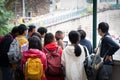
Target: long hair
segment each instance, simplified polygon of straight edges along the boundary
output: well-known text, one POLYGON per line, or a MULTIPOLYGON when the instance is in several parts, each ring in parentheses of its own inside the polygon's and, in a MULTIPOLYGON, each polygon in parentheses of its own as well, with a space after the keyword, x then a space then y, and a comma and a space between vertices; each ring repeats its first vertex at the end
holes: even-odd
POLYGON ((79 38, 80 40, 79 33, 76 31, 70 31, 69 34, 69 39, 72 44, 76 44, 74 45, 75 49, 74 51, 75 55, 76 57, 77 55, 77 57, 81 55, 81 49, 78 45, 79 38))
POLYGON ((55 38, 53 34, 51 33, 46 33, 44 40, 44 46, 50 43, 55 41, 55 38))
POLYGON ((33 49, 37 49, 42 50, 42 46, 41 41, 39 38, 40 37, 34 36, 33 36, 28 39, 29 43, 29 49, 32 48, 33 49))

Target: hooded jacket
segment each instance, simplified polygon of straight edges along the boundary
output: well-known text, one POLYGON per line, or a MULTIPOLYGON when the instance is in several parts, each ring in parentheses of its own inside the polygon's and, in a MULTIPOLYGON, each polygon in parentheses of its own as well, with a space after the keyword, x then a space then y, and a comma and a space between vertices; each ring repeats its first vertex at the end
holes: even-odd
MULTIPOLYGON (((50 52, 55 51, 58 47, 57 43, 56 42, 52 42, 49 44, 45 45, 45 48, 47 48, 50 52)), ((58 53, 61 55, 62 55, 62 48, 60 48, 58 53)), ((43 48, 43 52, 46 54, 47 53, 45 49, 43 48)))
POLYGON ((62 57, 62 63, 65 68, 65 73, 66 77, 65 80, 86 80, 86 78, 87 80, 86 75, 83 62, 84 62, 85 58, 85 52, 82 46, 79 44, 79 48, 80 47, 82 52, 80 56, 76 57, 74 51, 75 49, 73 45, 69 45, 63 50, 62 57))
MULTIPOLYGON (((57 48, 58 50, 58 46, 56 42, 52 42, 48 44, 43 47, 48 48, 46 49, 49 50, 51 52, 56 50, 57 48)), ((62 73, 61 76, 54 76, 56 77, 52 76, 46 74, 47 80, 64 80, 64 77, 62 73)), ((59 48, 58 54, 59 53, 61 57, 62 53, 62 48, 59 48)), ((45 49, 43 48, 43 52, 46 54, 47 53, 45 49)))
POLYGON ((44 71, 45 71, 47 66, 46 57, 45 53, 44 53, 41 51, 37 49, 31 49, 26 51, 25 51, 22 56, 21 67, 22 68, 23 68, 23 64, 25 64, 28 58, 31 57, 36 58, 40 58, 42 62, 44 71), (37 54, 35 55, 30 55, 32 54, 37 54))

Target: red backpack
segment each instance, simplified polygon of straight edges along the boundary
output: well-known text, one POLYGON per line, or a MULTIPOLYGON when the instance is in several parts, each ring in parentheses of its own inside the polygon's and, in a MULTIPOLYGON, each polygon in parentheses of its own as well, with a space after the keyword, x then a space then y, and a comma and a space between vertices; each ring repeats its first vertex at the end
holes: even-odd
POLYGON ((51 52, 46 48, 45 47, 45 51, 48 53, 46 53, 47 63, 47 69, 46 73, 49 75, 54 75, 52 76, 57 75, 61 75, 62 73, 62 68, 61 61, 61 57, 59 53, 58 54, 59 50, 59 46, 55 51, 51 52))

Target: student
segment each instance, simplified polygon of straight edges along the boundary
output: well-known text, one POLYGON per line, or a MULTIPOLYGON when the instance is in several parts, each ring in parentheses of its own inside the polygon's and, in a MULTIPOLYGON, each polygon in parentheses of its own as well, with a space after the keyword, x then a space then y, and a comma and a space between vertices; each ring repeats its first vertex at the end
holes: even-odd
POLYGON ((64 66, 65 70, 65 80, 87 80, 86 74, 85 71, 83 61, 84 63, 85 57, 85 52, 83 46, 79 44, 78 43, 80 39, 79 34, 77 31, 70 31, 68 35, 69 39, 69 41, 72 43, 66 47, 63 51, 62 56, 62 65, 64 66))
POLYGON ((65 47, 63 40, 64 36, 64 33, 62 31, 58 30, 59 31, 56 31, 55 35, 56 41, 59 47, 60 45, 63 50, 65 47))
POLYGON ((42 43, 43 46, 44 44, 44 38, 47 32, 47 29, 45 27, 42 27, 38 28, 37 33, 38 31, 41 35, 42 43))
MULTIPOLYGON (((43 71, 44 69, 43 73, 40 73, 45 75, 42 75, 41 80, 46 80, 45 73, 46 67, 47 69, 47 64, 46 57, 45 53, 42 52, 42 46, 41 41, 38 36, 33 36, 28 39, 29 43, 29 50, 25 51, 22 57, 22 59, 21 63, 22 61, 21 66, 22 70, 26 69, 25 68, 25 66, 24 66, 28 58, 32 57, 35 58, 40 58, 43 65, 43 71), (31 55, 36 54, 33 56, 31 55)), ((25 77, 27 77, 26 75, 25 77)), ((24 72, 24 71, 23 70, 23 72, 24 72)))
MULTIPOLYGON (((51 54, 51 53, 48 53, 48 50, 49 52, 54 52, 55 51, 56 52, 58 50, 58 53, 55 53, 58 54, 60 56, 59 58, 60 59, 60 62, 58 64, 60 64, 61 65, 61 55, 62 55, 62 48, 61 47, 58 47, 58 45, 56 43, 54 35, 52 33, 46 33, 46 35, 45 35, 45 39, 44 39, 44 48, 43 48, 43 51, 46 55, 47 56, 47 54, 51 54), (45 49, 45 48, 47 48, 45 49), (47 49, 47 50, 46 50, 47 49)), ((63 80, 64 78, 63 78, 63 74, 62 73, 60 75, 56 75, 54 76, 54 75, 48 74, 48 70, 50 69, 48 67, 50 66, 47 64, 48 66, 47 66, 47 70, 46 70, 46 77, 47 77, 47 80, 63 80)), ((61 69, 62 69, 62 66, 61 66, 61 69)), ((49 61, 46 61, 49 62, 49 61)), ((48 58, 47 59, 48 59, 48 58)), ((58 60, 58 59, 57 59, 58 60)))
POLYGON ((80 33, 80 38, 81 40, 79 42, 81 45, 86 46, 89 52, 89 54, 92 54, 93 50, 92 49, 92 45, 90 41, 86 39, 86 32, 84 30, 81 29, 77 31, 80 33))
POLYGON ((32 25, 27 26, 29 27, 28 32, 28 38, 32 36, 32 35, 36 30, 36 26, 32 25))
POLYGON ((5 35, 0 44, 0 66, 2 74, 2 78, 4 78, 1 80, 14 80, 13 75, 12 65, 9 63, 9 61, 7 53, 9 50, 10 45, 15 37, 18 35, 18 27, 15 26, 15 28, 14 26, 12 30, 9 34, 5 35))
POLYGON ((18 36, 15 38, 19 41, 20 51, 21 55, 24 51, 28 50, 28 39, 27 41, 26 36, 28 32, 28 27, 26 25, 22 24, 21 23, 18 27, 18 36))
POLYGON ((100 55, 102 59, 103 57, 103 65, 98 71, 97 77, 96 80, 109 80, 112 72, 113 57, 113 54, 119 49, 119 45, 115 42, 113 41, 109 33, 109 27, 108 23, 104 22, 100 22, 102 23, 99 23, 98 28, 98 32, 101 37, 99 45, 100 49, 100 55))
POLYGON ((44 38, 46 33, 47 33, 47 29, 45 27, 41 27, 39 28, 38 28, 37 32, 39 32, 42 36, 42 38, 44 38))
POLYGON ((34 32, 31 36, 31 37, 34 36, 38 36, 41 41, 41 34, 38 32, 34 32))

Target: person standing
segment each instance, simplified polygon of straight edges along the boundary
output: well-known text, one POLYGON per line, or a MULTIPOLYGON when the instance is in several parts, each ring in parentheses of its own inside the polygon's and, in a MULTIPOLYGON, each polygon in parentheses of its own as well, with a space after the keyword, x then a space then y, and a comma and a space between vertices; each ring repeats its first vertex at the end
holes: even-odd
POLYGON ((44 38, 47 32, 47 29, 45 27, 41 27, 39 28, 38 28, 37 32, 39 32, 41 34, 42 44, 44 47, 44 38))
POLYGON ((104 22, 100 22, 102 23, 99 23, 98 28, 98 33, 101 37, 100 42, 100 47, 99 45, 100 49, 100 57, 103 58, 103 66, 102 64, 101 68, 99 68, 96 78, 96 80, 109 80, 112 73, 112 69, 113 59, 113 54, 120 48, 118 44, 112 39, 109 33, 109 27, 108 23, 104 22))
MULTIPOLYGON (((58 75, 57 74, 55 75, 49 73, 52 66, 53 72, 54 73, 54 69, 55 71, 56 70, 56 66, 55 68, 55 70, 53 67, 55 65, 56 65, 55 63, 54 61, 56 61, 57 61, 57 63, 58 66, 60 64, 61 66, 61 58, 62 52, 62 48, 57 45, 55 39, 54 35, 52 33, 48 33, 45 35, 44 44, 43 51, 46 55, 47 61, 47 66, 46 74, 47 80, 64 80, 64 77, 62 73, 58 75), (53 60, 53 59, 54 57, 54 60, 52 64, 49 64, 51 61, 50 61, 49 62, 48 59, 50 60, 50 57, 47 55, 50 54, 51 54, 51 60, 53 60), (54 52, 58 52, 54 54, 56 54, 60 56, 56 58, 56 55, 53 54, 54 52)), ((59 69, 59 70, 62 69, 62 65, 59 69)))
POLYGON ((8 34, 4 36, 0 44, 0 68, 2 73, 2 77, 3 79, 1 80, 14 80, 13 75, 12 63, 11 65, 9 62, 9 61, 7 53, 9 50, 10 45, 15 37, 18 35, 18 27, 16 26, 14 27, 13 27, 12 31, 8 34))
POLYGON ((28 33, 27 38, 31 37, 32 35, 36 30, 36 26, 32 25, 30 25, 28 26, 29 30, 28 28, 28 33))
POLYGON ((64 34, 62 31, 58 30, 57 32, 56 30, 55 37, 56 41, 59 47, 60 46, 63 50, 65 47, 63 40, 65 35, 64 34))
POLYGON ((69 41, 72 43, 70 45, 66 46, 64 50, 63 49, 62 58, 62 62, 61 62, 65 69, 65 80, 87 80, 87 77, 85 71, 83 61, 84 63, 85 57, 85 52, 83 47, 80 43, 79 45, 78 43, 80 39, 79 34, 77 31, 70 31, 68 35, 69 37, 69 41))
MULTIPOLYGON (((43 73, 39 73, 44 75, 41 76, 41 80, 46 80, 45 73, 46 67, 47 69, 47 64, 46 57, 45 53, 42 52, 42 48, 41 39, 37 36, 33 35, 35 36, 33 36, 28 39, 29 43, 29 49, 23 53, 21 63, 21 69, 24 70, 26 70, 24 69, 28 67, 26 66, 25 66, 27 62, 26 62, 28 58, 31 58, 29 57, 36 59, 34 58, 39 58, 41 60, 43 67, 42 65, 43 71, 43 73), (33 55, 34 55, 34 56, 33 57, 33 55)), ((23 71, 25 75, 25 78, 29 77, 25 74, 25 71, 23 71)), ((34 64, 33 66, 35 66, 34 64)), ((33 70, 35 70, 34 68, 33 70)), ((27 73, 27 72, 26 71, 26 73, 27 73)), ((31 75, 31 77, 32 77, 32 76, 31 75)))
POLYGON ((27 41, 26 37, 28 33, 28 27, 26 25, 22 24, 21 23, 18 27, 18 36, 15 38, 18 40, 20 48, 20 53, 22 53, 27 50, 28 50, 28 39, 27 41))
POLYGON ((81 29, 82 30, 78 30, 78 31, 80 34, 80 36, 81 40, 79 42, 81 45, 86 46, 89 52, 89 54, 92 54, 93 51, 91 42, 90 41, 86 39, 86 32, 85 31, 81 29))

